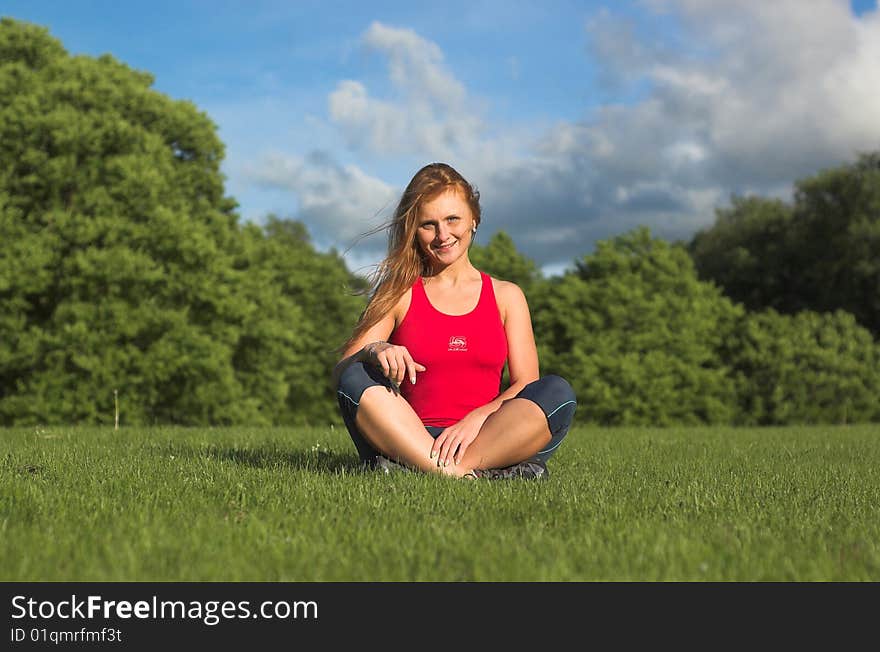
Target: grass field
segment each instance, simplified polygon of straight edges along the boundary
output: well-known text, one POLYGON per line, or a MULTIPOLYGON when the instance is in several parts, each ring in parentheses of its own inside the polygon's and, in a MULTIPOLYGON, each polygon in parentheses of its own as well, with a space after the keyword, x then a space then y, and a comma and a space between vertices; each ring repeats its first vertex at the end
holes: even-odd
POLYGON ((458 481, 418 474, 381 475, 360 470, 346 432, 339 428, 113 429, 48 427, 0 430, 0 581, 403 581, 880 581, 880 426, 770 429, 574 429, 551 462, 549 481, 458 481))

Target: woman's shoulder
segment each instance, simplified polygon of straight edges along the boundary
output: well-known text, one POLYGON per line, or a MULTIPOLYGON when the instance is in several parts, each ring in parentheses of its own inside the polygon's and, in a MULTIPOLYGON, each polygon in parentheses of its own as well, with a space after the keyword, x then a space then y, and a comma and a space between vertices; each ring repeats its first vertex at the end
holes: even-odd
POLYGON ((489 276, 502 320, 506 322, 507 315, 512 311, 521 310, 525 307, 527 310, 527 302, 523 291, 516 283, 489 276))
POLYGON ((497 298, 501 300, 502 298, 516 300, 524 296, 523 292, 517 284, 513 282, 500 279, 488 275, 492 283, 493 290, 497 298))

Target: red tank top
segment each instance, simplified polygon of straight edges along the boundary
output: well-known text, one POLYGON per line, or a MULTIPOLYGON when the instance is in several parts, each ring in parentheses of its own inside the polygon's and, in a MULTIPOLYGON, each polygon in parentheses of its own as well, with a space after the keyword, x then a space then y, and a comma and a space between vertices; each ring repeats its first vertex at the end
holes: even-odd
POLYGON ((426 426, 446 427, 458 422, 470 411, 495 399, 499 395, 502 373, 508 350, 506 336, 497 306, 491 278, 481 271, 482 287, 477 306, 468 314, 453 316, 440 312, 429 302, 420 277, 412 287, 412 296, 409 308, 399 327, 392 334, 388 342, 407 347, 414 360, 426 367, 426 371, 417 374, 417 382, 414 386, 405 378, 400 391, 426 426))

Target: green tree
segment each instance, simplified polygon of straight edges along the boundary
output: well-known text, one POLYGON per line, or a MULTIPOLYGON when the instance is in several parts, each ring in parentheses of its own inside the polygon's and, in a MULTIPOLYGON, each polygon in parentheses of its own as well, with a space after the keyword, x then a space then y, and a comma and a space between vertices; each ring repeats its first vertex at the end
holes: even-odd
POLYGON ((861 155, 855 163, 827 170, 798 183, 794 201, 798 240, 793 256, 799 269, 800 293, 807 308, 820 312, 842 310, 852 313, 860 323, 873 332, 875 336, 880 335, 880 152, 861 155))
MULTIPOLYGON (((277 288, 280 294, 280 303, 297 307, 297 316, 288 320, 282 327, 299 343, 294 347, 291 342, 276 353, 266 350, 265 355, 281 355, 284 350, 302 350, 302 354, 283 370, 285 394, 275 421, 287 424, 324 424, 338 421, 335 392, 328 382, 329 372, 338 360, 338 349, 348 336, 365 304, 364 296, 356 293, 367 289, 366 281, 351 274, 336 251, 321 253, 314 249, 305 226, 297 221, 270 215, 262 228, 251 226, 248 231, 254 248, 250 258, 252 268, 259 274, 261 286, 277 288)), ((252 345, 256 346, 264 340, 258 339, 252 345)))
POLYGON ((571 382, 578 398, 578 420, 608 425, 658 425, 729 422, 733 415, 734 384, 719 353, 742 309, 725 298, 716 286, 699 280, 686 250, 652 237, 645 227, 616 238, 598 243, 595 253, 578 262, 576 270, 550 281, 536 302, 533 314, 543 373, 559 373, 571 382))
POLYGON ((733 197, 731 207, 717 209, 715 225, 711 228, 698 232, 688 245, 700 277, 714 282, 723 287, 725 293, 748 309, 755 310, 771 307, 783 312, 794 312, 803 308, 802 298, 798 295, 799 285, 798 276, 800 272, 794 259, 795 245, 793 241, 793 211, 791 206, 780 200, 755 197, 733 197))
POLYGON ((305 340, 297 341, 295 324, 303 315, 298 306, 285 302, 280 288, 264 284, 260 268, 252 264, 235 211, 235 202, 226 196, 220 168, 224 149, 209 118, 189 102, 174 101, 152 89, 153 78, 109 57, 70 56, 43 28, 3 18, 0 29, 0 330, 0 423, 109 422, 113 419, 113 390, 119 390, 123 423, 167 422, 200 424, 271 423, 287 397, 278 382, 305 351, 305 340))
POLYGON ((790 316, 769 310, 743 315, 734 337, 730 339, 724 355, 736 378, 738 402, 737 422, 749 425, 777 425, 811 423, 839 423, 870 422, 880 417, 880 351, 867 330, 859 325, 851 314, 841 311, 823 314, 807 311, 790 316))
POLYGON ((827 170, 797 183, 793 203, 757 198, 734 198, 731 208, 719 210, 714 226, 695 235, 688 246, 701 277, 721 284, 728 296, 754 310, 772 308, 789 315, 804 310, 823 312, 843 310, 851 313, 876 336, 880 333, 880 152, 861 155, 856 162, 827 170))

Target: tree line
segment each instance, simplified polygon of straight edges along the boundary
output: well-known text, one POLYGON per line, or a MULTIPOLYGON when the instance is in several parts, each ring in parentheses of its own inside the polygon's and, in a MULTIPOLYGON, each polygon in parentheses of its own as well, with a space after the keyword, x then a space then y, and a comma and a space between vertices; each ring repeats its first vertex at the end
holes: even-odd
MULTIPOLYGON (((153 76, 130 68, 110 56, 72 56, 42 27, 4 18, 0 23, 0 425, 113 422, 117 390, 122 424, 259 425, 338 423, 329 371, 365 303, 366 280, 350 272, 337 251, 318 252, 302 222, 271 215, 260 225, 241 222, 220 170, 225 150, 209 117, 190 102, 172 99, 152 89, 153 76)), ((880 295, 880 153, 799 181, 793 201, 735 196, 730 207, 718 210, 715 224, 687 242, 668 243, 642 228, 602 242, 564 275, 546 278, 503 231, 471 249, 473 264, 493 275, 519 283, 529 298, 543 373, 559 373, 571 381, 579 398, 578 422, 617 425, 847 423, 880 420, 880 295)))

